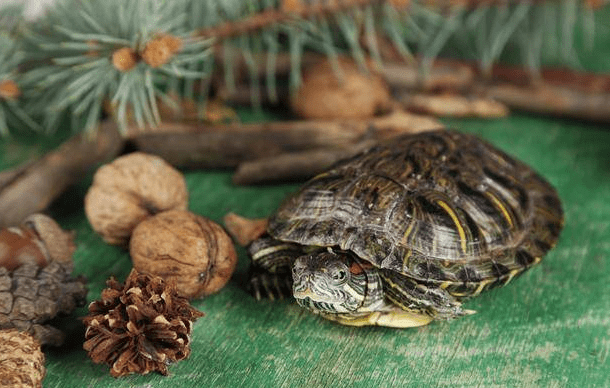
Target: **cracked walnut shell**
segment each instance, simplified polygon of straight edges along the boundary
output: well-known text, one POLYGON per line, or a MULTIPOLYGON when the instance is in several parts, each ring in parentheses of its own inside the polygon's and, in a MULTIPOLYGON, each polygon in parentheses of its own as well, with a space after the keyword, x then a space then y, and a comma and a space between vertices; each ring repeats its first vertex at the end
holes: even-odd
POLYGON ((231 239, 221 226, 206 218, 187 211, 174 210, 161 213, 144 221, 135 228, 130 244, 130 252, 134 266, 138 271, 150 273, 161 277, 168 281, 176 283, 176 288, 179 294, 188 298, 197 298, 211 294, 219 290, 227 283, 235 268, 237 261, 237 255, 231 239))
POLYGON ((150 216, 163 211, 174 209, 186 209, 188 205, 188 193, 183 175, 179 171, 157 156, 136 152, 118 158, 111 163, 100 167, 95 173, 92 184, 85 198, 85 213, 92 227, 109 244, 126 246, 134 228, 142 221, 150 216))

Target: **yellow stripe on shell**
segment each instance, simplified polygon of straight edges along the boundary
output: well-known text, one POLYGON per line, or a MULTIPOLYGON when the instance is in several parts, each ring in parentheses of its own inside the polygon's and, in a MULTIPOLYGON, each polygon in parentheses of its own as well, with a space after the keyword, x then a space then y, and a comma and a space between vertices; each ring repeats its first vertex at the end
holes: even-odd
MULTIPOLYGON (((409 236, 413 230, 414 225, 416 220, 412 220, 409 224, 401 240, 402 244, 406 246, 407 246, 407 241, 409 237, 409 236)), ((407 268, 408 259, 409 259, 412 253, 411 249, 408 249, 407 252, 403 258, 403 268, 407 268)))
POLYGON ((499 210, 501 211, 508 223, 511 228, 514 226, 512 218, 509 213, 507 209, 502 203, 493 193, 487 192, 486 191, 485 195, 492 200, 499 210))
POLYGON ((467 243, 466 234, 459 219, 457 215, 449 205, 445 202, 441 200, 436 200, 437 204, 443 208, 451 218, 456 226, 460 240, 460 242, 463 253, 466 253, 467 249, 467 243))

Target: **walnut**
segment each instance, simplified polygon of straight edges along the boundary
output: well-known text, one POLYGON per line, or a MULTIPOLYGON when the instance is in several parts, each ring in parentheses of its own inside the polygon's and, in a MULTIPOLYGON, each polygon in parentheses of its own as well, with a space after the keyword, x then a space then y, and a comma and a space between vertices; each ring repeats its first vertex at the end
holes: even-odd
POLYGON ((291 101, 292 109, 300 116, 307 119, 315 119, 364 118, 371 117, 378 113, 390 110, 391 106, 391 98, 388 86, 380 76, 375 74, 366 74, 350 59, 339 57, 340 74, 336 72, 329 62, 325 60, 313 65, 305 70, 302 84, 291 101))
POLYGON ((132 232, 136 225, 151 215, 170 209, 186 209, 188 205, 188 194, 185 181, 182 174, 159 157, 142 153, 136 152, 118 158, 111 163, 103 166, 96 171, 92 184, 85 198, 85 213, 92 227, 108 244, 127 246, 132 232))
POLYGON ((107 288, 102 291, 101 300, 92 302, 89 306, 89 314, 82 320, 86 327, 84 348, 95 363, 104 363, 111 366, 110 375, 117 377, 133 373, 146 374, 155 370, 164 375, 168 374, 167 366, 188 357, 190 353, 190 336, 193 322, 204 314, 189 305, 187 298, 178 296, 172 284, 167 283, 159 277, 148 274, 139 274, 134 268, 123 285, 112 278, 107 281, 107 288))
POLYGON ((9 329, 5 330, 0 330, 0 387, 24 388, 29 387, 42 387, 42 381, 46 372, 44 364, 45 360, 44 354, 41 350, 41 346, 39 342, 30 335, 14 329, 9 329))
POLYGON ((175 281, 177 290, 179 294, 188 298, 195 298, 205 296, 217 291, 227 283, 235 268, 237 260, 237 255, 231 239, 219 225, 210 220, 186 211, 173 210, 161 213, 144 221, 135 228, 130 244, 130 252, 134 266, 138 271, 151 273, 160 276, 169 281, 175 281))

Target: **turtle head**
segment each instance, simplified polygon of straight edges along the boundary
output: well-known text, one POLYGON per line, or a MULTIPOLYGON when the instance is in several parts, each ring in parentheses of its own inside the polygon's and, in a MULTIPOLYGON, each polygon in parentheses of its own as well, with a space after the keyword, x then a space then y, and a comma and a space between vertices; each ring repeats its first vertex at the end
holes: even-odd
POLYGON ((293 279, 293 294, 298 304, 302 306, 318 312, 333 313, 348 313, 356 311, 364 302, 366 294, 366 275, 361 266, 353 256, 344 252, 337 253, 330 251, 324 251, 302 256, 296 259, 292 267, 293 279))

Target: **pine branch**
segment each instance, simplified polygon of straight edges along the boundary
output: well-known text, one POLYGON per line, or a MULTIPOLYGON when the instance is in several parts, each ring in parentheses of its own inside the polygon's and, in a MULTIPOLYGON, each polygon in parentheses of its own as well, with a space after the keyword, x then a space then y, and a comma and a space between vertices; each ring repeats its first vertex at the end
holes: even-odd
POLYGON ((591 30, 592 6, 573 0, 458 0, 437 1, 375 0, 177 0, 160 2, 153 0, 60 0, 43 21, 29 27, 25 56, 27 72, 18 75, 21 98, 11 109, 31 112, 48 132, 68 117, 75 129, 94 130, 106 105, 123 129, 135 122, 140 128, 157 126, 160 122, 157 100, 179 109, 170 96, 176 95, 198 102, 202 112, 212 83, 211 75, 219 65, 224 69, 225 83, 231 88, 236 82, 236 60, 243 61, 252 92, 251 102, 258 104, 261 80, 265 80, 268 96, 277 96, 277 76, 273 69, 283 52, 287 52, 291 88, 298 86, 304 57, 311 50, 322 52, 335 64, 338 54, 347 51, 365 68, 368 55, 382 64, 387 46, 400 58, 419 62, 421 72, 425 77, 435 59, 447 46, 463 48, 466 57, 477 59, 484 74, 488 74, 508 48, 520 49, 522 61, 532 74, 539 70, 544 60, 543 53, 554 52, 576 64, 574 29, 578 22, 586 32, 591 30), (263 53, 265 65, 262 72, 257 57, 263 53))
POLYGON ((36 129, 39 127, 22 108, 20 104, 22 93, 22 83, 18 69, 23 60, 24 55, 19 42, 11 37, 7 31, 0 30, 0 137, 5 136, 9 136, 11 132, 10 127, 25 127, 31 129, 36 129))
POLYGON ((80 179, 94 167, 115 157, 122 148, 123 140, 119 135, 113 123, 103 123, 94 138, 88 138, 81 135, 76 135, 58 148, 35 161, 31 161, 11 169, 0 172, 0 227, 16 225, 22 222, 24 218, 33 213, 42 211, 68 187, 80 179))
POLYGON ((100 118, 104 104, 110 102, 121 128, 126 128, 129 119, 133 119, 140 127, 159 124, 160 120, 156 103, 157 98, 164 99, 167 95, 167 85, 177 79, 206 77, 206 73, 191 69, 193 63, 198 63, 209 56, 209 43, 204 40, 191 38, 185 27, 186 5, 185 1, 158 2, 151 0, 134 1, 112 0, 103 1, 65 0, 58 3, 42 23, 29 32, 29 41, 38 53, 32 53, 30 57, 38 57, 42 60, 23 76, 28 85, 28 92, 34 102, 28 107, 32 111, 44 112, 46 127, 51 129, 67 114, 87 130, 94 130, 100 118), (133 117, 127 117, 128 110, 133 111, 133 117))

